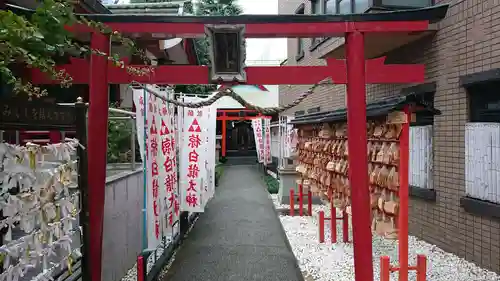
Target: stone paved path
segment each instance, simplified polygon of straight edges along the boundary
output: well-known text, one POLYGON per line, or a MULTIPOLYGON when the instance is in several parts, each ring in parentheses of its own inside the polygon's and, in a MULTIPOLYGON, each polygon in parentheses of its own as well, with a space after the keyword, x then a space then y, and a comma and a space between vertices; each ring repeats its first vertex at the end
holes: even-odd
POLYGON ((215 196, 199 219, 176 255, 175 260, 163 280, 168 281, 303 281, 303 278, 275 211, 261 180, 261 173, 253 166, 226 166, 215 196))

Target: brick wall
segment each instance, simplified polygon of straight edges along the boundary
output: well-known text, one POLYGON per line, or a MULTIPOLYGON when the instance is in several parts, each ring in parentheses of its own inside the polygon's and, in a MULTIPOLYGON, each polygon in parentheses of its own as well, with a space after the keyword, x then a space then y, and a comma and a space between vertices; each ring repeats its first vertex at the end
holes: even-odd
MULTIPOLYGON (((437 201, 432 204, 412 198, 410 205, 410 233, 490 270, 500 272, 500 222, 468 214, 459 206, 459 200, 465 193, 464 152, 464 127, 468 117, 466 90, 459 86, 459 77, 465 75, 500 67, 500 0, 449 0, 450 7, 446 18, 438 24, 439 30, 435 35, 387 54, 387 63, 422 63, 426 65, 426 82, 436 82, 435 105, 443 113, 434 120, 434 187, 437 193, 437 201)), ((345 86, 328 86, 317 89, 313 95, 297 107, 290 110, 289 115, 296 111, 321 106, 321 112, 345 106, 345 86)), ((288 39, 288 65, 321 65, 324 61, 316 59, 344 41, 342 38, 332 38, 314 51, 309 53, 310 39, 305 39, 305 57, 296 62, 297 39, 288 39)), ((368 101, 386 96, 397 95, 404 85, 368 85, 367 90, 368 101)), ((293 14, 299 5, 303 2, 306 14, 311 12, 311 1, 279 0, 279 11, 283 14, 293 14)), ((280 104, 288 103, 310 86, 285 86, 280 86, 280 104)))

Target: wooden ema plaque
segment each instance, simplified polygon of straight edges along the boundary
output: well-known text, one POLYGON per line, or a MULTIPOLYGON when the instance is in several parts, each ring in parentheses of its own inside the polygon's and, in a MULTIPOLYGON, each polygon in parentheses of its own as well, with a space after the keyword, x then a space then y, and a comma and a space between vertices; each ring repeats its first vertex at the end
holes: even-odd
MULTIPOLYGON (((351 188, 348 177, 349 162, 347 130, 347 123, 329 124, 325 123, 311 126, 299 126, 298 159, 299 163, 296 169, 301 175, 299 182, 310 188, 312 192, 331 201, 335 207, 343 210, 349 207, 351 203, 350 194, 351 188)), ((367 149, 369 185, 367 187, 370 191, 372 215, 372 230, 379 235, 389 239, 397 239, 398 230, 397 226, 399 209, 399 178, 398 169, 400 158, 399 138, 402 130, 402 123, 407 122, 406 115, 403 119, 401 114, 393 113, 383 118, 367 123, 367 134, 368 140, 367 149)))

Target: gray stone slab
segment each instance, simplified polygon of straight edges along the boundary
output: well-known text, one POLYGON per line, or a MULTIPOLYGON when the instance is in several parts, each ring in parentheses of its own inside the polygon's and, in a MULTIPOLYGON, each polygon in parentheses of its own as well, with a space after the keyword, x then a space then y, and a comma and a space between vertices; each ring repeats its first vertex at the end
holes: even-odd
POLYGON ((261 173, 253 166, 226 166, 215 196, 201 215, 176 255, 175 260, 163 280, 167 281, 246 281, 284 281, 303 281, 303 278, 276 213, 261 180, 261 173))

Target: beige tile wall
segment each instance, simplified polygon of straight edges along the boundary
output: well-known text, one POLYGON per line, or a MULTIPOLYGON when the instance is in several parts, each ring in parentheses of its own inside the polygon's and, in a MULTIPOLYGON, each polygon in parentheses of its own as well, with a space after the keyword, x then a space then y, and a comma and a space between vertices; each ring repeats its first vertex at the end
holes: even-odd
MULTIPOLYGON (((460 76, 500 67, 500 0, 456 0, 440 2, 448 2, 450 7, 446 18, 438 24, 439 30, 436 35, 390 53, 387 59, 387 63, 422 63, 426 65, 426 82, 436 82, 435 105, 443 114, 435 118, 434 127, 434 184, 437 194, 437 200, 434 204, 412 199, 410 209, 410 230, 412 234, 489 269, 500 272, 500 225, 499 221, 473 216, 463 211, 459 204, 459 198, 465 194, 464 151, 464 126, 467 121, 467 101, 466 92, 458 83, 460 76)), ((345 87, 341 85, 321 87, 314 94, 290 112, 321 106, 321 110, 325 111, 345 106, 345 87)), ((330 50, 343 39, 335 38, 325 43, 313 52, 309 52, 310 40, 305 38, 305 57, 298 62, 295 60, 297 39, 288 39, 288 65, 320 65, 325 62, 316 58, 330 50)), ((397 95, 403 85, 368 85, 367 90, 367 101, 386 96, 397 95)), ((291 86, 280 86, 280 104, 288 104, 311 85, 291 86)), ((310 13, 311 1, 279 0, 279 10, 281 14, 293 14, 301 3, 305 4, 306 14, 310 13)))

